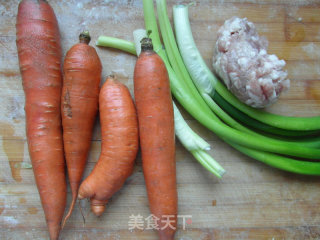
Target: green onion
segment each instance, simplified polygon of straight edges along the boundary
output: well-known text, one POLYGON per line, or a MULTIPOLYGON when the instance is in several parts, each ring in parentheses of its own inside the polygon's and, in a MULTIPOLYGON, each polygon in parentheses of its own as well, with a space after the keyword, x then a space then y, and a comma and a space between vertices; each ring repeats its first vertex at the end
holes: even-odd
POLYGON ((232 117, 236 119, 244 124, 257 130, 265 132, 282 136, 297 137, 315 135, 313 134, 319 133, 319 129, 318 131, 303 131, 287 130, 268 125, 255 119, 250 117, 244 113, 233 106, 227 101, 222 97, 220 95, 217 90, 216 92, 215 90, 214 96, 210 95, 214 100, 222 108, 232 117))
POLYGON ((121 46, 121 50, 128 52, 134 55, 136 55, 136 52, 134 44, 132 42, 116 38, 104 36, 100 36, 97 41, 96 44, 98 46, 104 46, 108 45, 108 47, 113 48, 119 49, 120 45, 121 46))
POLYGON ((310 175, 320 175, 320 163, 318 162, 301 161, 292 159, 274 154, 266 152, 262 152, 251 149, 245 148, 235 144, 231 143, 232 146, 238 150, 243 153, 264 163, 282 170, 284 170, 295 173, 310 175))
MULTIPOLYGON (((234 147, 245 154, 265 163, 278 168, 281 169, 293 172, 304 174, 316 175, 320 175, 320 164, 318 163, 314 163, 302 161, 299 161, 288 158, 271 153, 258 151, 256 150, 247 148, 236 144, 231 142, 230 140, 226 140, 223 136, 222 138, 234 147)), ((157 2, 158 10, 159 12, 159 7, 161 7, 161 3, 163 4, 162 7, 165 6, 165 1, 158 0, 157 2)), ((159 18, 162 16, 158 11, 158 14, 159 18)), ((164 12, 167 10, 163 9, 161 10, 164 12)), ((161 20, 160 22, 160 28, 161 26, 161 20)))
POLYGON ((136 55, 139 56, 141 52, 141 40, 146 37, 147 37, 147 33, 145 29, 138 29, 133 31, 134 43, 136 55))
POLYGON ((100 44, 96 46, 98 46, 112 48, 113 48, 132 54, 136 56, 136 52, 135 43, 125 40, 118 38, 111 37, 107 36, 99 36, 98 40, 99 38, 103 39, 103 41, 96 42, 100 44))
MULTIPOLYGON (((217 111, 219 107, 212 101, 211 97, 217 94, 216 98, 217 102, 227 107, 228 112, 233 117, 239 118, 248 125, 268 132, 288 136, 300 136, 309 135, 310 131, 290 131, 277 128, 265 124, 251 118, 229 104, 220 97, 219 93, 215 93, 215 88, 218 80, 212 73, 204 61, 196 46, 193 38, 188 15, 188 9, 189 5, 175 5, 173 8, 174 23, 177 42, 183 60, 192 79, 200 93, 208 105, 215 113, 219 115, 217 111)), ((235 122, 230 119, 230 121, 235 122)))
POLYGON ((177 42, 182 58, 194 83, 200 92, 205 94, 210 95, 214 93, 217 80, 211 72, 204 61, 199 52, 195 44, 192 34, 188 18, 188 5, 175 5, 173 8, 174 23, 177 42))
MULTIPOLYGON (((280 140, 268 138, 263 136, 254 135, 234 129, 222 123, 218 117, 213 114, 208 106, 204 107, 202 106, 206 104, 197 90, 191 79, 182 59, 177 46, 167 13, 166 4, 166 0, 156 0, 157 6, 159 23, 164 43, 168 57, 173 69, 178 77, 178 81, 183 79, 183 84, 179 84, 186 92, 189 88, 191 93, 186 93, 187 98, 179 101, 184 107, 189 104, 189 113, 202 124, 222 138, 242 146, 252 148, 258 150, 277 153, 292 156, 314 159, 320 159, 320 149, 309 148, 290 142, 284 142, 280 140)), ((150 7, 149 11, 152 11, 150 7)))
MULTIPOLYGON (((208 68, 206 64, 203 60, 195 44, 192 34, 189 21, 188 14, 188 5, 175 5, 173 8, 174 23, 177 42, 183 60, 192 80, 206 103, 213 111, 220 118, 226 123, 230 126, 238 130, 257 136, 262 139, 267 140, 271 140, 270 138, 262 135, 249 129, 236 121, 221 109, 213 100, 210 96, 214 91, 214 87, 217 80, 208 68)), ((309 147, 307 146, 311 146, 309 142, 308 143, 299 141, 299 145, 309 147)), ((281 140, 283 140, 283 144, 291 143, 295 142, 290 139, 287 142, 285 138, 281 140)), ((286 131, 281 129, 279 130, 286 131)))
POLYGON ((183 118, 180 112, 174 103, 173 104, 174 108, 174 112, 175 132, 180 141, 185 148, 192 153, 192 154, 205 168, 217 176, 217 177, 221 178, 225 171, 215 160, 211 158, 211 156, 204 150, 210 150, 210 145, 194 132, 188 125, 183 118))
MULTIPOLYGON (((177 41, 185 44, 189 48, 188 51, 192 55, 189 55, 186 61, 192 61, 191 66, 193 70, 194 78, 198 78, 197 85, 209 95, 214 96, 214 89, 212 90, 212 86, 215 86, 215 90, 229 103, 249 116, 264 123, 281 129, 305 131, 312 130, 320 130, 320 116, 312 117, 291 117, 276 115, 250 107, 240 101, 231 93, 224 86, 212 73, 207 67, 194 43, 188 19, 188 5, 178 5, 173 7, 175 25, 175 29, 177 36, 177 41), (181 36, 179 40, 179 36, 181 36)), ((183 56, 184 52, 182 50, 181 55, 183 56)), ((159 6, 163 6, 160 2, 159 6)))
POLYGON ((320 130, 320 116, 310 117, 297 117, 283 116, 274 114, 264 111, 252 108, 238 100, 234 95, 227 90, 227 89, 221 82, 217 81, 216 86, 216 91, 227 101, 233 106, 249 116, 266 124, 279 128, 283 129, 301 131, 305 131, 320 130))

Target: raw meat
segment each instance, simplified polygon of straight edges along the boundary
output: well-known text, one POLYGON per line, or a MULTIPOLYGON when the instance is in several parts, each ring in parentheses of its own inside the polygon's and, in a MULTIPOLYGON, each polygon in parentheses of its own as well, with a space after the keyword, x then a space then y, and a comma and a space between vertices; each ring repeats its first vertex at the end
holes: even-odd
POLYGON ((215 52, 213 58, 213 67, 215 72, 221 77, 228 88, 236 97, 246 104, 256 108, 263 108, 269 106, 277 100, 281 92, 288 89, 290 85, 290 81, 287 77, 287 72, 282 69, 286 64, 284 60, 279 60, 276 55, 267 55, 268 42, 266 38, 259 36, 253 23, 248 22, 246 18, 241 19, 237 17, 233 17, 225 22, 218 32, 218 37, 215 48, 215 52))

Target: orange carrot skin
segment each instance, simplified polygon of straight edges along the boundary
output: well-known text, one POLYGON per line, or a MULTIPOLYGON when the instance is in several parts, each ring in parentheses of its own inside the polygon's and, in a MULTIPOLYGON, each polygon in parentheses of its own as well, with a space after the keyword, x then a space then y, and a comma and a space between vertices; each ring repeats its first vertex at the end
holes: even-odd
POLYGON ((136 112, 134 104, 128 89, 126 86, 115 80, 111 77, 108 77, 100 92, 99 103, 101 130, 102 139, 101 154, 99 159, 93 170, 87 178, 82 183, 79 189, 78 199, 91 198, 91 208, 94 214, 99 216, 103 213, 106 204, 113 194, 121 188, 127 178, 131 175, 139 146, 138 137, 138 124, 136 112))
POLYGON ((72 193, 72 201, 70 209, 65 220, 70 216, 77 198, 78 190, 85 167, 87 158, 91 144, 92 132, 96 116, 98 110, 99 96, 102 67, 99 57, 95 49, 88 45, 90 38, 86 39, 81 37, 84 34, 80 34, 80 43, 74 45, 67 53, 64 62, 64 70, 63 87, 61 101, 61 105, 63 132, 64 147, 69 179, 72 193))
POLYGON ((26 119, 26 131, 30 156, 37 185, 49 230, 50 239, 58 239, 60 228, 60 223, 65 209, 66 201, 66 192, 65 167, 63 152, 63 143, 62 138, 60 109, 61 89, 62 80, 61 75, 61 55, 60 38, 57 20, 53 11, 49 4, 43 0, 23 0, 19 5, 17 19, 17 45, 19 61, 26 101, 25 105, 26 119))
POLYGON ((163 62, 159 56, 151 49, 146 51, 142 51, 136 63, 134 74, 134 92, 138 116, 139 126, 140 143, 142 156, 143 171, 146 184, 151 213, 155 215, 159 219, 158 224, 160 228, 159 233, 159 238, 165 240, 174 239, 175 230, 177 226, 177 201, 176 176, 175 153, 174 123, 173 108, 167 71, 163 62), (166 215, 169 217, 173 229, 169 226, 165 227, 166 215))

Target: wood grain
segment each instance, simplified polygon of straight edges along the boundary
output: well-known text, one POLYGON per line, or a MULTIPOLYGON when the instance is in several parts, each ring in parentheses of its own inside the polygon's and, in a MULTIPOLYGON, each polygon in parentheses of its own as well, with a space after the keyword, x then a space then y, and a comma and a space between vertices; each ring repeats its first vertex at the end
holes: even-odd
MULTIPOLYGON (((296 175, 277 170, 241 154, 233 149, 199 124, 185 111, 181 109, 183 115, 193 129, 211 144, 212 148, 209 152, 228 172, 220 181, 210 174, 177 142, 176 158, 177 162, 177 177, 179 196, 179 214, 192 215, 192 223, 187 224, 184 231, 180 220, 176 239, 212 240, 221 239, 246 239, 250 240, 265 239, 320 239, 320 178, 296 175)), ((320 111, 320 4, 318 0, 199 0, 190 9, 191 27, 198 47, 210 69, 216 32, 224 21, 233 16, 245 17, 254 22, 260 34, 268 38, 270 52, 287 61, 287 69, 291 82, 291 89, 282 95, 278 103, 266 109, 271 112, 291 116, 318 116, 320 111)), ((15 19, 19 0, 3 1, 0 5, 0 91, 1 96, 0 113, 0 202, 0 239, 48 239, 44 216, 35 184, 32 169, 28 168, 30 161, 25 135, 24 96, 22 88, 15 43, 15 19)), ((133 40, 132 31, 143 27, 142 0, 99 1, 49 0, 56 13, 60 26, 64 54, 76 42, 79 32, 88 28, 94 42, 101 34, 133 40)), ((131 214, 149 216, 149 212, 141 164, 141 159, 139 155, 132 176, 127 180, 125 185, 112 199, 104 215, 100 218, 96 218, 89 212, 89 203, 85 200, 81 202, 86 221, 84 227, 78 206, 62 233, 62 239, 157 239, 156 233, 150 230, 138 231, 128 231, 128 221, 131 214)), ((115 50, 96 48, 103 64, 103 77, 113 72, 133 92, 133 71, 136 57, 115 50)), ((98 119, 95 125, 91 148, 85 175, 88 175, 99 157, 101 146, 100 125, 98 119)), ((179 0, 168 0, 170 18, 172 12, 171 7, 179 0)), ((67 202, 71 200, 70 189, 67 202)))

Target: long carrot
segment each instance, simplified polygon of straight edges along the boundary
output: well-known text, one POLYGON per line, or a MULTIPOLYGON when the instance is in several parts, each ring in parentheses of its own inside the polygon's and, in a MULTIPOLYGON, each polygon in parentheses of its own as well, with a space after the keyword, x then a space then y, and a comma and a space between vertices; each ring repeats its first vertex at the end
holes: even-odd
POLYGON ((57 20, 53 11, 49 4, 44 0, 23 0, 19 5, 17 19, 17 45, 20 67, 25 95, 26 127, 26 131, 30 155, 36 182, 49 231, 50 239, 54 240, 58 239, 60 230, 60 223, 65 209, 66 201, 66 191, 65 166, 63 152, 63 146, 61 126, 60 104, 62 79, 61 76, 61 55, 60 38, 57 20))
POLYGON ((99 98, 99 103, 100 117, 102 141, 101 154, 99 159, 93 170, 80 186, 78 195, 78 199, 91 198, 91 208, 94 214, 99 216, 104 212, 106 204, 113 194, 121 188, 127 178, 132 172, 139 145, 138 142, 138 125, 135 107, 129 92, 126 86, 117 82, 112 76, 108 77, 101 90, 99 98))
POLYGON ((92 132, 96 116, 98 110, 99 94, 102 68, 100 60, 95 49, 88 45, 90 41, 90 37, 89 32, 85 31, 79 35, 80 43, 74 45, 67 53, 64 62, 64 74, 61 104, 64 146, 68 172, 72 195, 72 201, 68 212, 63 222, 62 228, 70 216, 76 202, 80 182, 84 171, 91 142, 92 132))
POLYGON ((161 240, 166 240, 173 239, 177 225, 177 200, 176 177, 175 154, 174 124, 173 107, 170 91, 169 80, 166 68, 160 57, 153 51, 153 47, 150 38, 143 38, 141 48, 142 51, 137 61, 134 72, 134 92, 138 116, 143 169, 147 190, 151 213, 155 216, 155 220, 159 228, 159 236, 161 240))

